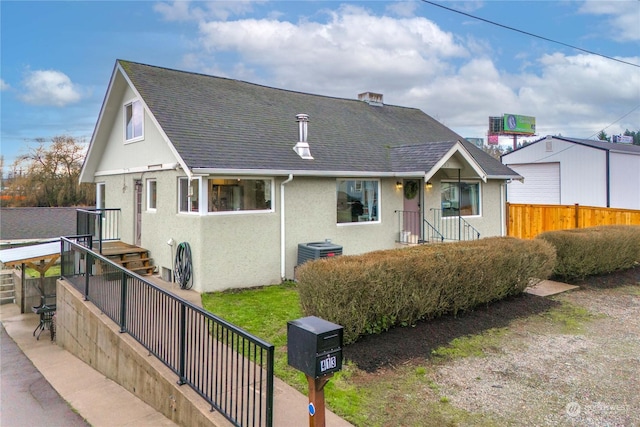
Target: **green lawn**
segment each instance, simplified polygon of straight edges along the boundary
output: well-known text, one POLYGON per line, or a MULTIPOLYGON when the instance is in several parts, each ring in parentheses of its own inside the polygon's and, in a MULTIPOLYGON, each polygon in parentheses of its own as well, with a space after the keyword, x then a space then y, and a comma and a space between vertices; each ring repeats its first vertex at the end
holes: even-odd
MULTIPOLYGON (((293 387, 306 394, 308 385, 304 374, 290 367, 287 362, 287 321, 304 317, 301 311, 298 293, 293 281, 281 284, 255 289, 204 294, 202 298, 203 307, 214 314, 275 345, 275 375, 293 387)), ((368 393, 364 390, 350 384, 348 380, 354 368, 346 364, 341 372, 335 374, 325 388, 325 399, 329 408, 357 425, 366 425, 366 417, 362 416, 361 406, 368 393)))

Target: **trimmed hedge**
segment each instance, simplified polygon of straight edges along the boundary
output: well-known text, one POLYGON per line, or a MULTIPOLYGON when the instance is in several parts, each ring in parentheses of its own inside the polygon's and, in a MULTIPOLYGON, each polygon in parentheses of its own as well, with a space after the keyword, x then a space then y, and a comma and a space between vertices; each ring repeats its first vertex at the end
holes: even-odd
POLYGON ((512 238, 486 238, 478 241, 422 245, 409 248, 380 251, 354 256, 344 256, 307 262, 297 269, 298 286, 302 308, 305 315, 314 315, 344 326, 344 343, 354 342, 361 335, 381 332, 395 325, 414 325, 418 320, 431 318, 447 313, 455 313, 523 292, 533 278, 545 279, 551 274, 555 261, 555 252, 552 246, 542 240, 523 240, 512 238))
POLYGON ((554 276, 567 280, 579 280, 591 275, 604 274, 633 267, 640 259, 640 226, 628 225, 611 225, 567 230, 553 231, 542 233, 535 238, 546 241, 555 247, 557 254, 557 262, 553 272, 554 276))

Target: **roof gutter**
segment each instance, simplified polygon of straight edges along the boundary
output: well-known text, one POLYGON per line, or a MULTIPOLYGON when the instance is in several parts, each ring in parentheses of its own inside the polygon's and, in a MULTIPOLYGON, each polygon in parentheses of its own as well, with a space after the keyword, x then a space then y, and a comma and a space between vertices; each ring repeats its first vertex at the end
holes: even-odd
POLYGON ((308 177, 396 177, 400 177, 415 178, 424 175, 424 170, 396 172, 382 171, 356 171, 334 170, 313 170, 269 169, 252 169, 210 168, 192 168, 193 174, 210 175, 234 175, 257 176, 273 176, 292 175, 308 177))
POLYGON ((293 180, 293 174, 289 174, 288 179, 282 182, 280 186, 280 200, 281 208, 280 206, 281 213, 280 218, 281 222, 280 227, 280 239, 281 253, 280 264, 281 262, 280 275, 281 279, 284 280, 286 276, 285 270, 286 268, 285 245, 285 191, 285 185, 293 180))

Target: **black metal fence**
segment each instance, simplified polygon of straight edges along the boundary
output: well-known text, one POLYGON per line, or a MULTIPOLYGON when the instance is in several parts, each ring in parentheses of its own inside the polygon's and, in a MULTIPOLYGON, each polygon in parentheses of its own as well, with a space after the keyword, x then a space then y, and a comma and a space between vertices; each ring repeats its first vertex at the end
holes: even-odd
POLYGON ((119 229, 121 209, 77 209, 76 214, 76 235, 91 235, 94 241, 97 245, 98 252, 102 253, 102 241, 120 240, 120 227, 119 229))
POLYGON ((92 251, 76 238, 61 238, 61 275, 120 327, 121 332, 127 332, 156 357, 177 374, 179 383, 189 385, 212 406, 236 426, 262 426, 271 427, 273 422, 273 392, 274 346, 174 295, 92 251))

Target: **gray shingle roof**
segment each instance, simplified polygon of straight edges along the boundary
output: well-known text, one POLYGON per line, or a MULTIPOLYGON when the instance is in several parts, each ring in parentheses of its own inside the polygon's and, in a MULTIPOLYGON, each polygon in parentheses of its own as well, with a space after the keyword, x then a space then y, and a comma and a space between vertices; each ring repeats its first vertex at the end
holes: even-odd
MULTIPOLYGON (((422 150, 429 159, 441 152, 442 144, 431 145, 426 143, 462 140, 461 136, 418 109, 387 105, 376 107, 360 101, 290 91, 229 79, 156 67, 120 60, 119 63, 189 168, 319 171, 396 172, 395 168, 406 168, 407 159, 392 160, 391 147, 423 144, 422 150), (292 149, 298 139, 298 127, 294 117, 300 113, 309 114, 308 140, 314 160, 303 160, 292 149)), ((486 171, 498 169, 516 177, 515 173, 471 144, 464 144, 486 171)))
POLYGON ((71 236, 76 234, 76 207, 55 207, 51 208, 43 207, 25 207, 23 208, 2 208, 0 215, 0 240, 44 239, 55 238, 62 236, 71 236))

